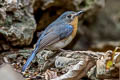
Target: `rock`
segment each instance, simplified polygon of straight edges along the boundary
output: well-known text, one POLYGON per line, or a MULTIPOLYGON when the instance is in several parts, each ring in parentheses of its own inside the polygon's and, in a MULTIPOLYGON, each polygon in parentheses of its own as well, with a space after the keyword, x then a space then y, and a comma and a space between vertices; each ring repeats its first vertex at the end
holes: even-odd
POLYGON ((55 67, 58 68, 63 68, 69 65, 71 65, 69 64, 75 62, 75 59, 71 58, 62 57, 58 57, 57 59, 56 57, 55 63, 55 67))
POLYGON ((3 80, 25 80, 22 76, 22 75, 15 71, 10 64, 2 64, 0 67, 0 79, 3 80))
MULTIPOLYGON (((40 30, 44 28, 53 21, 64 12, 67 11, 73 10, 74 11, 78 11, 82 9, 86 9, 91 11, 89 11, 90 13, 89 15, 95 14, 92 12, 96 12, 96 10, 99 11, 98 7, 104 6, 104 0, 94 0, 90 1, 86 0, 69 0, 71 1, 65 0, 35 0, 34 7, 33 5, 35 14, 36 17, 35 17, 38 23, 37 30, 40 30)), ((87 13, 86 16, 88 15, 87 13)))
POLYGON ((119 10, 120 4, 119 6, 120 1, 119 0, 115 1, 111 0, 106 0, 106 4, 105 8, 101 9, 97 15, 94 22, 89 25, 89 26, 91 29, 91 31, 89 30, 91 34, 90 34, 92 37, 92 42, 93 44, 91 46, 92 49, 103 49, 101 50, 105 51, 111 48, 112 49, 114 49, 115 46, 120 46, 120 36, 117 34, 120 34, 120 8, 119 10))
POLYGON ((36 28, 36 24, 34 18, 32 14, 33 12, 31 4, 32 3, 28 0, 27 1, 25 0, 23 1, 19 0, 19 2, 16 0, 7 0, 5 1, 0 1, 0 7, 1 5, 0 10, 0 41, 1 45, 0 46, 2 50, 8 50, 10 46, 24 46, 28 45, 32 42, 33 36, 34 31, 35 33, 36 28), (26 3, 23 2, 26 1, 26 3))

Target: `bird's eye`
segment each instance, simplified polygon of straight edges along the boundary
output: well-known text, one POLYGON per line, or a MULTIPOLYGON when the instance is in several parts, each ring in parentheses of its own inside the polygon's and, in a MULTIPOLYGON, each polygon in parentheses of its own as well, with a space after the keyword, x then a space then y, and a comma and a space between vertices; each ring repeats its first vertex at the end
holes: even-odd
POLYGON ((70 18, 73 16, 71 15, 66 16, 69 18, 70 18))

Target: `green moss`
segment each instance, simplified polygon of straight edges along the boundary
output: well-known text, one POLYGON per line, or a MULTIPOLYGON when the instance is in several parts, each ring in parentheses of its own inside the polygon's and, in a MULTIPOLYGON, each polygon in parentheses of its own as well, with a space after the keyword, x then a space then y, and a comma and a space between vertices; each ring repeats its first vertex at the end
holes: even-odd
POLYGON ((5 26, 9 26, 12 25, 12 16, 7 16, 6 20, 5 21, 5 26))
POLYGON ((86 6, 88 6, 92 5, 95 1, 96 0, 86 0, 86 6))

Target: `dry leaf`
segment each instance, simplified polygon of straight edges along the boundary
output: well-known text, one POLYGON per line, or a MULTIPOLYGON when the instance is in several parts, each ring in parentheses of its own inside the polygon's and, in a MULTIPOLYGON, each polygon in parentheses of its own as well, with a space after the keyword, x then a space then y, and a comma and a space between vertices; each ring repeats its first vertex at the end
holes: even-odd
POLYGON ((48 70, 45 72, 45 79, 48 80, 53 79, 57 77, 57 72, 48 70))

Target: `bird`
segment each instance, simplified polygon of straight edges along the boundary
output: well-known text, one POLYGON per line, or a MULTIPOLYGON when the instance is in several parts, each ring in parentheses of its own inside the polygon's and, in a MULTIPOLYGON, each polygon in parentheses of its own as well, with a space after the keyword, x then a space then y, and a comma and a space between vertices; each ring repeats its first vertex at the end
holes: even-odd
POLYGON ((28 58, 26 62, 22 68, 22 71, 23 73, 30 64, 35 57, 37 53, 41 50, 45 49, 45 48, 53 50, 61 49, 67 46, 74 38, 76 34, 78 25, 78 16, 85 11, 81 10, 77 12, 73 11, 67 11, 60 15, 57 19, 47 26, 45 30, 42 32, 37 41, 34 49, 32 52, 32 53, 28 58))

